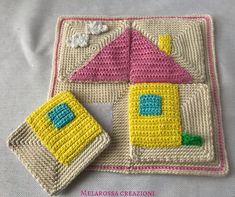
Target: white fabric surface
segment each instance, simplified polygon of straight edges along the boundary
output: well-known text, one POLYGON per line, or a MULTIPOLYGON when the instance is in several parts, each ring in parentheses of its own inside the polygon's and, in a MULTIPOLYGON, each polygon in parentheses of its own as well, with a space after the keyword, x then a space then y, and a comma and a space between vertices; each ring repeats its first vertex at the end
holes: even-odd
POLYGON ((235 197, 235 112, 234 90, 235 80, 234 58, 235 46, 235 0, 222 1, 208 0, 150 0, 146 1, 138 0, 120 0, 116 1, 106 0, 74 0, 70 1, 44 0, 16 1, 0 0, 0 105, 0 197, 42 197, 47 195, 6 146, 6 138, 24 119, 27 115, 46 100, 50 77, 55 27, 57 17, 61 15, 106 15, 110 16, 121 15, 190 15, 194 13, 209 14, 213 16, 215 24, 216 53, 217 55, 219 76, 222 96, 222 103, 225 139, 230 165, 230 174, 225 177, 206 177, 163 175, 130 175, 95 172, 83 172, 60 196, 79 197, 81 190, 107 191, 155 191, 155 196, 160 197, 168 196, 183 197, 216 196, 235 197))

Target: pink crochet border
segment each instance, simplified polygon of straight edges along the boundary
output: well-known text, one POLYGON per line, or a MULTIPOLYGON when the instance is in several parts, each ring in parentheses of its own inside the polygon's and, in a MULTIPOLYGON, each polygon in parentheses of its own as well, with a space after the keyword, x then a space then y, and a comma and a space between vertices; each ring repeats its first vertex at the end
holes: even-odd
POLYGON ((220 101, 219 91, 218 93, 219 87, 217 81, 214 58, 213 37, 212 33, 213 28, 211 20, 209 16, 184 16, 180 17, 174 16, 170 16, 168 17, 130 17, 126 18, 122 17, 110 18, 96 17, 98 18, 90 17, 62 17, 58 24, 57 35, 57 39, 55 43, 54 67, 52 73, 52 77, 50 92, 50 98, 54 95, 58 72, 58 53, 61 34, 61 28, 64 21, 69 20, 108 20, 106 21, 115 20, 131 20, 151 18, 173 18, 196 19, 204 19, 206 20, 208 36, 208 52, 210 71, 210 78, 212 83, 211 90, 215 100, 215 109, 217 116, 217 124, 218 132, 219 154, 219 160, 220 158, 219 166, 214 167, 192 166, 170 166, 162 165, 156 166, 152 165, 146 166, 122 166, 102 165, 90 166, 90 168, 100 170, 131 170, 129 169, 138 170, 183 170, 206 171, 211 171, 216 172, 223 171, 225 167, 225 157, 223 137, 222 121, 220 101))

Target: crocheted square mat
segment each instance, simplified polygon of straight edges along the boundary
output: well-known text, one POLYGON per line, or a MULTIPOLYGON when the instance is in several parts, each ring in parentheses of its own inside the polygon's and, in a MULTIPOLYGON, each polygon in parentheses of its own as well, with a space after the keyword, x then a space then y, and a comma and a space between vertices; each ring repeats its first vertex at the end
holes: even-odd
POLYGON ((43 188, 47 192, 51 195, 56 195, 62 190, 82 171, 108 146, 110 139, 100 126, 70 92, 63 91, 48 101, 28 116, 23 124, 18 127, 8 138, 8 147, 12 150, 43 188))
POLYGON ((207 15, 200 16, 158 17, 97 17, 63 16, 58 19, 56 34, 54 55, 50 88, 49 93, 50 97, 64 90, 71 90, 82 103, 112 103, 113 126, 110 145, 88 168, 92 170, 125 173, 148 173, 200 175, 214 175, 218 176, 227 174, 229 170, 224 142, 221 113, 220 97, 215 60, 213 29, 213 25, 211 17, 207 15))

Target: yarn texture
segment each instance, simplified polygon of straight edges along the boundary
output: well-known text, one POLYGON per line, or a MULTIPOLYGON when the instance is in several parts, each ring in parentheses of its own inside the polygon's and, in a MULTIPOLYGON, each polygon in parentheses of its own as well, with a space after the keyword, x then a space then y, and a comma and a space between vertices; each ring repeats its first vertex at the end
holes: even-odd
POLYGON ((171 46, 172 48, 171 44, 172 46, 171 40, 172 40, 170 35, 159 35, 158 38, 158 45, 160 50, 164 52, 168 55, 171 55, 171 46))
POLYGON ((26 118, 26 122, 30 125, 35 134, 55 157, 59 162, 66 165, 70 163, 90 142, 102 132, 102 128, 76 99, 70 92, 62 92, 43 105, 37 109, 30 115, 26 118), (46 114, 47 110, 49 114, 55 113, 60 114, 55 117, 60 119, 54 119, 53 122, 57 122, 53 124, 46 114), (62 105, 63 110, 65 107, 64 102, 68 105, 71 110, 71 112, 67 106, 66 110, 69 110, 68 114, 62 114, 60 110, 62 105), (66 122, 71 121, 61 129, 60 127, 66 122), (59 126, 60 130, 58 133, 57 127, 54 127, 54 125, 59 126), (74 112, 74 116, 70 115, 74 112))
POLYGON ((162 110, 162 100, 161 96, 154 94, 144 94, 139 97, 139 111, 140 115, 160 115, 162 110))
POLYGON ((110 138, 95 120, 69 91, 63 91, 55 96, 31 113, 21 125, 9 136, 7 144, 25 166, 32 175, 49 195, 55 195, 59 193, 97 157, 110 143, 110 138))
MULTIPOLYGON (((225 147, 221 113, 220 97, 215 58, 213 27, 212 17, 205 15, 195 16, 121 17, 97 17, 63 16, 59 18, 57 23, 51 82, 49 90, 49 98, 53 97, 64 91, 71 91, 81 103, 93 103, 112 104, 112 129, 110 146, 106 148, 110 140, 108 136, 99 125, 96 129, 95 123, 89 121, 81 127, 87 127, 89 135, 97 135, 90 141, 89 137, 83 140, 84 147, 79 150, 79 148, 58 149, 54 144, 67 144, 71 147, 73 138, 67 138, 63 134, 80 116, 75 113, 74 106, 63 100, 55 103, 43 111, 44 117, 43 121, 30 122, 26 121, 9 137, 8 144, 10 148, 49 194, 56 194, 63 190, 85 167, 89 170, 133 174, 176 174, 204 176, 224 176, 230 171, 225 147), (50 118, 47 113, 64 103, 69 107, 63 107, 63 118, 56 119, 57 115, 50 118), (46 122, 49 126, 50 132, 45 134, 39 129, 35 130, 36 127, 44 127, 46 122), (70 110, 74 115, 73 119, 68 117, 72 117, 70 110), (52 136, 53 144, 48 136, 52 136), (78 43, 80 36, 84 37, 78 43), (85 32, 88 36, 82 36, 85 32), (54 138, 57 134, 60 138, 54 138), (59 119, 64 120, 60 123, 59 119)), ((74 137, 74 144, 80 143, 78 138, 74 137)), ((86 113, 82 111, 85 122, 86 113)), ((75 134, 71 131, 71 135, 75 134)))
MULTIPOLYGON (((180 118, 179 103, 178 86, 173 84, 153 83, 141 83, 130 86, 129 105, 129 121, 130 143, 135 146, 152 147, 156 147, 177 146, 181 145, 181 129, 180 118), (141 116, 143 115, 139 113, 139 109, 143 111, 147 109, 149 114, 149 108, 144 108, 143 110, 143 105, 140 101, 145 102, 142 96, 147 94, 148 100, 153 96, 148 94, 156 94, 162 96, 162 112, 160 115, 152 113, 150 110, 150 115, 146 116, 141 116), (142 100, 139 100, 139 97, 142 98, 142 100)), ((144 103, 144 107, 147 105, 144 103)))
MULTIPOLYGON (((223 132, 221 121, 219 91, 216 70, 213 37, 213 26, 211 17, 207 15, 200 16, 156 17, 98 17, 62 16, 58 21, 55 51, 53 69, 54 73, 49 93, 50 96, 65 90, 72 90, 78 99, 85 103, 113 103, 113 109, 112 116, 113 120, 112 141, 109 148, 104 151, 88 169, 92 170, 124 173, 179 174, 204 175, 220 176, 228 173, 228 166, 227 157, 223 141, 223 132), (149 143, 153 145, 139 144, 135 145, 131 143, 130 121, 130 96, 131 87, 142 83, 147 84, 146 87, 153 83, 174 85, 178 87, 178 96, 173 96, 179 103, 178 111, 180 119, 180 125, 178 145, 171 146, 149 143), (74 80, 70 80, 74 73, 87 69, 89 64, 103 56, 102 52, 110 45, 128 32, 126 39, 122 39, 122 43, 129 49, 125 63, 129 76, 122 74, 127 78, 118 77, 114 79, 88 78, 83 80, 80 75, 74 80), (65 45, 66 39, 70 37, 76 32, 84 32, 87 21, 100 21, 109 28, 107 32, 91 37, 88 47, 69 48, 65 45), (185 130, 191 137, 200 136, 202 140, 202 145, 184 145, 182 135, 185 130)), ((141 118, 160 118, 166 109, 163 96, 161 99, 161 113, 158 114, 159 105, 148 101, 143 109, 147 109, 145 115, 141 115, 140 108, 136 108, 136 114, 141 118), (151 115, 146 113, 155 113, 151 115)), ((85 71, 94 76, 100 76, 99 71, 104 68, 101 64, 85 71)), ((140 96, 151 94, 162 96, 158 93, 146 92, 136 97, 135 105, 140 104, 140 96)), ((105 71, 102 76, 109 76, 109 72, 105 71)), ((113 60, 122 61, 113 55, 113 60)), ((142 128, 146 128, 148 124, 142 124, 142 128)), ((156 134, 154 140, 161 136, 156 134)), ((113 54, 109 49, 107 54, 113 54)), ((122 68, 123 64, 116 67, 122 68)), ((105 65, 109 70, 109 64, 105 65)), ((168 125, 160 121, 162 125, 168 125)), ((102 57, 100 61, 106 59, 102 57)), ((174 114, 174 109, 170 113, 174 114)), ((137 135, 138 139, 142 137, 137 135)))

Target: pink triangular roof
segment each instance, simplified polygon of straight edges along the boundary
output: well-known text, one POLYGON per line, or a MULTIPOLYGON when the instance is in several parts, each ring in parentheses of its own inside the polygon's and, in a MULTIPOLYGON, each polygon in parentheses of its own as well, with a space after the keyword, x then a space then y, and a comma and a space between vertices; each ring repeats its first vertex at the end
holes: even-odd
POLYGON ((126 29, 122 34, 99 51, 97 55, 92 59, 83 67, 77 70, 71 75, 70 79, 74 81, 130 81, 131 83, 146 82, 158 82, 181 83, 186 83, 192 81, 191 75, 183 68, 179 65, 169 56, 162 52, 159 48, 146 38, 142 34, 136 30, 132 30, 126 29))
POLYGON ((129 29, 126 29, 122 34, 99 51, 97 55, 82 68, 75 71, 70 78, 71 80, 78 81, 128 81, 129 79, 129 46, 130 34, 129 29))
POLYGON ((192 81, 191 75, 183 68, 180 65, 176 64, 172 58, 163 52, 155 45, 150 41, 143 36, 139 31, 133 30, 132 33, 131 48, 130 59, 131 63, 130 79, 131 83, 146 82, 161 82, 180 83, 184 83, 192 81))

